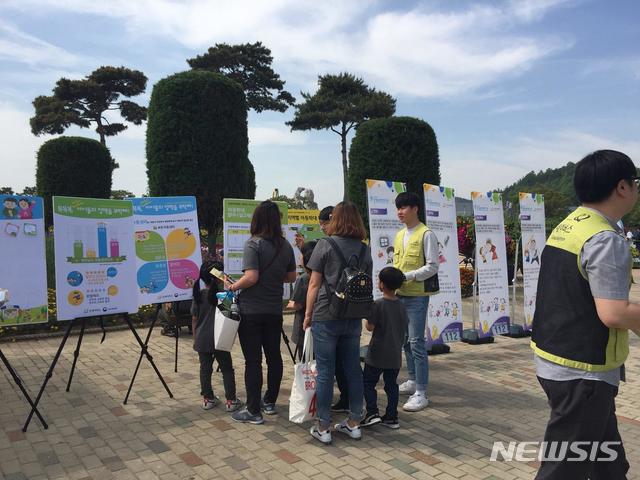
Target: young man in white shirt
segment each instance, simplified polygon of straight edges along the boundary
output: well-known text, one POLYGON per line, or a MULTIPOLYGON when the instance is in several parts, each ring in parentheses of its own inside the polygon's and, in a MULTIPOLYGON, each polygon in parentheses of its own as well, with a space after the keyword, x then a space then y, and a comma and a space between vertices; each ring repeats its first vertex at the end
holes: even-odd
POLYGON ((432 292, 426 291, 424 282, 438 273, 438 238, 418 217, 420 198, 417 194, 405 192, 398 195, 395 201, 399 219, 406 227, 397 233, 394 243, 394 266, 404 273, 406 281, 396 293, 405 306, 409 319, 407 341, 404 346, 405 355, 409 379, 400 385, 400 394, 411 395, 402 408, 406 411, 420 411, 428 406, 427 388, 429 371, 425 337, 429 296, 432 292))

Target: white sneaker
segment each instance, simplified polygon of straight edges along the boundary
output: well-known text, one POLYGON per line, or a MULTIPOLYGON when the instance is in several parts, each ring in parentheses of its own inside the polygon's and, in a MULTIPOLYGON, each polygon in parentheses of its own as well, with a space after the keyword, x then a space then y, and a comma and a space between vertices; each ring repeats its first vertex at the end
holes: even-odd
POLYGON ((328 429, 324 431, 319 430, 318 425, 311 426, 310 432, 311 436, 319 441, 324 444, 327 445, 331 444, 332 438, 331 431, 328 429))
POLYGON ((414 380, 408 380, 403 383, 399 385, 399 394, 406 395, 413 395, 416 391, 416 384, 414 380))
POLYGON ((362 437, 362 433, 359 424, 353 427, 349 427, 346 419, 340 423, 334 425, 334 430, 337 432, 341 432, 347 435, 351 438, 359 441, 362 437))
POLYGON ((218 397, 215 396, 212 398, 203 397, 203 401, 202 408, 205 410, 209 410, 213 408, 218 405, 220 401, 218 397))
POLYGON ((419 393, 414 393, 403 406, 403 410, 410 412, 415 412, 420 411, 428 407, 429 403, 428 399, 425 394, 419 393))

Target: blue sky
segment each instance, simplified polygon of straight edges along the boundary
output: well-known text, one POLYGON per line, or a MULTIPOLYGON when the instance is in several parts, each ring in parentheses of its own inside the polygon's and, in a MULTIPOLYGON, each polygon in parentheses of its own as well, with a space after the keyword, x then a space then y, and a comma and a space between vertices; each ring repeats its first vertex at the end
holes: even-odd
MULTIPOLYGON (((530 171, 560 166, 598 148, 618 148, 640 162, 640 4, 633 0, 599 0, 387 1, 307 0, 225 1, 111 0, 105 3, 82 0, 4 0, 0 5, 0 183, 18 189, 35 183, 35 151, 51 136, 33 137, 28 126, 34 96, 49 94, 58 77, 81 78, 103 64, 141 69, 150 79, 146 94, 133 99, 146 105, 155 81, 188 68, 185 61, 218 42, 237 43, 261 41, 273 51, 274 66, 294 95, 316 89, 317 75, 347 71, 363 77, 368 84, 397 97, 397 114, 423 118, 435 129, 440 149, 442 184, 454 187, 459 196, 506 186, 530 171)), ((291 196, 298 186, 313 188, 320 206, 339 201, 342 197, 339 137, 330 131, 291 133, 283 123, 293 116, 293 109, 283 113, 249 114, 250 158, 257 172, 257 198, 269 197, 274 187, 291 196)), ((146 191, 144 125, 108 139, 108 145, 121 168, 115 171, 113 187, 141 194, 146 191)), ((97 138, 94 130, 71 128, 66 133, 97 138)))

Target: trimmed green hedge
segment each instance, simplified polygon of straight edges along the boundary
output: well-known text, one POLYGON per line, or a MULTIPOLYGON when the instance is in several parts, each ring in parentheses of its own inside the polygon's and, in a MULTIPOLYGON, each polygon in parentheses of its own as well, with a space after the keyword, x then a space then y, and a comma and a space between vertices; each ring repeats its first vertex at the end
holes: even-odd
POLYGON ((51 196, 62 196, 85 197, 94 198, 109 198, 112 184, 113 161, 108 149, 97 140, 81 137, 60 137, 45 142, 38 151, 37 156, 36 179, 36 189, 39 195, 44 196, 45 206, 45 217, 47 225, 52 225, 51 196))
MULTIPOLYGON (((435 134, 430 125, 424 121, 413 117, 390 117, 370 120, 360 125, 352 142, 349 154, 348 192, 353 202, 357 204, 364 218, 367 219, 366 179, 388 180, 406 182, 408 190, 416 193, 423 199, 423 183, 440 184, 440 179, 438 147, 435 134)), ((420 208, 421 216, 424 209, 420 208)))
POLYGON ((222 227, 222 198, 255 198, 255 173, 248 157, 247 113, 244 93, 240 85, 221 75, 199 70, 179 73, 160 80, 153 89, 149 106, 146 147, 149 190, 151 196, 193 195, 197 197, 200 226, 215 235, 222 227))

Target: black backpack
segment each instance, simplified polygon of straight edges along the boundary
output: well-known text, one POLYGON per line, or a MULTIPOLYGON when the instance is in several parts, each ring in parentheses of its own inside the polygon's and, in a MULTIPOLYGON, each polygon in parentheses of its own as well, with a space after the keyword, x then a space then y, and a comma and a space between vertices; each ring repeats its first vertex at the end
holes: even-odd
POLYGON ((363 270, 362 266, 366 251, 367 245, 363 243, 358 255, 352 255, 347 262, 336 241, 327 236, 326 239, 342 263, 342 272, 333 295, 325 278, 324 284, 329 301, 329 313, 337 319, 348 318, 366 318, 370 316, 373 304, 373 284, 371 276, 363 270))

